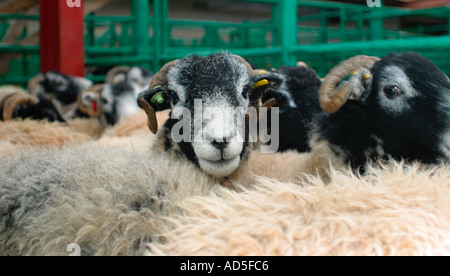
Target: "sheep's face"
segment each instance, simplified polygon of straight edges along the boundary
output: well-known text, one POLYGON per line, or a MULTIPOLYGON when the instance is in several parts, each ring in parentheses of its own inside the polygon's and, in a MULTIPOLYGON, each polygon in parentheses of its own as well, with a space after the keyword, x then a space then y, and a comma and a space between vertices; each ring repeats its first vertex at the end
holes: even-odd
POLYGON ((360 168, 370 159, 389 158, 421 161, 425 163, 435 163, 443 159, 450 160, 450 85, 449 78, 429 60, 415 53, 391 54, 381 59, 367 56, 356 56, 344 61, 332 69, 323 82, 320 91, 320 103, 323 110, 330 114, 322 116, 317 119, 320 138, 329 140, 336 153, 351 163, 353 168, 360 168), (347 74, 352 74, 350 80, 335 87, 347 74))
POLYGON ((139 110, 136 104, 136 98, 139 93, 141 89, 140 86, 133 82, 131 82, 126 79, 124 81, 120 81, 116 83, 107 83, 101 93, 100 106, 107 118, 108 123, 112 125, 120 121, 130 115, 137 113, 139 110))
POLYGON ((41 97, 47 98, 49 93, 53 93, 54 97, 63 104, 69 104, 75 102, 79 93, 83 90, 89 88, 92 84, 92 82, 86 79, 77 77, 68 76, 55 72, 49 71, 44 74, 44 80, 42 84, 42 89, 36 91, 37 95, 41 97))
MULTIPOLYGON (((171 130, 170 137, 171 143, 175 143, 188 159, 199 165, 201 169, 211 175, 219 177, 227 176, 233 173, 247 157, 249 141, 246 115, 250 105, 261 97, 263 91, 253 88, 259 77, 252 76, 253 72, 247 63, 241 58, 225 53, 217 53, 206 57, 192 56, 177 61, 167 72, 164 86, 142 92, 140 96, 152 104, 156 111, 171 108, 171 117, 164 127, 171 130), (158 93, 160 97, 160 104, 155 104, 158 93)), ((269 80, 267 86, 278 85, 284 81, 283 77, 273 73, 275 77, 271 79, 272 73, 265 73, 263 78, 269 80)), ((160 78, 158 74, 154 78, 160 78)))
MULTIPOLYGON (((205 58, 197 57, 191 57, 180 62, 170 70, 167 78, 168 82, 167 89, 172 98, 172 113, 171 118, 178 120, 183 118, 183 112, 189 111, 191 136, 183 137, 190 141, 197 161, 200 167, 209 174, 216 176, 225 176, 231 174, 239 166, 241 157, 244 153, 245 145, 244 119, 249 105, 248 93, 250 82, 250 76, 247 68, 242 62, 227 55, 213 55, 205 58)), ((172 131, 172 136, 179 134, 172 131)))
POLYGON ((373 79, 371 93, 367 97, 367 105, 371 110, 372 118, 380 139, 383 140, 384 147, 390 152, 403 157, 416 158, 426 161, 433 161, 438 156, 443 156, 450 159, 450 83, 448 77, 426 58, 412 53, 391 54, 375 64, 372 69, 373 79))

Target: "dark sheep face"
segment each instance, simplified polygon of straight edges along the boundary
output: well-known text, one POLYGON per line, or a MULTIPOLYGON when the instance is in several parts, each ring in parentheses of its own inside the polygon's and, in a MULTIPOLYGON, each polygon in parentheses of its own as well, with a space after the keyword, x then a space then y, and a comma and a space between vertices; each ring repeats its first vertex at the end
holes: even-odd
POLYGON ((78 95, 82 90, 86 89, 92 85, 92 82, 86 79, 77 77, 68 76, 55 72, 49 71, 44 74, 44 80, 42 84, 43 88, 43 91, 38 91, 38 96, 46 98, 48 97, 48 94, 53 94, 56 99, 62 104, 65 105, 70 104, 76 101, 78 95))
POLYGON ((402 54, 391 54, 375 64, 371 71, 374 77, 370 95, 367 98, 367 106, 370 110, 371 122, 376 130, 376 134, 380 144, 386 153, 395 157, 400 157, 410 159, 417 159, 431 162, 442 156, 450 159, 450 83, 448 77, 428 59, 413 53, 404 53, 402 54))

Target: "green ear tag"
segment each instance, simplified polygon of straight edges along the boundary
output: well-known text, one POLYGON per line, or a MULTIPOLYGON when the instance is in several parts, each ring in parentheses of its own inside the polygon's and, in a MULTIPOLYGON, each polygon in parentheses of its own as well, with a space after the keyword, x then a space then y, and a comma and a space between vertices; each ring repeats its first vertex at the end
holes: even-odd
POLYGON ((155 103, 162 104, 164 101, 163 92, 159 92, 155 94, 151 99, 151 103, 155 103))

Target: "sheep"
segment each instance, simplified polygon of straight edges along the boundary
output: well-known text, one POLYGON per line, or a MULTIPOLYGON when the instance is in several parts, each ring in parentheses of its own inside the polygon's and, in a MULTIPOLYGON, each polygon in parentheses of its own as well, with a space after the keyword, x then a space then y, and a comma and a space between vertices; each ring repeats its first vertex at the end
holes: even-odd
POLYGON ((67 246, 73 243, 80 245, 82 255, 142 255, 148 242, 156 241, 162 233, 164 218, 179 212, 178 203, 191 196, 207 196, 215 193, 222 187, 215 178, 198 169, 195 164, 178 159, 174 160, 167 152, 139 151, 114 145, 103 145, 96 143, 70 144, 60 149, 37 149, 33 151, 23 151, 4 158, 0 170, 0 255, 68 255, 67 246))
POLYGON ((117 66, 109 70, 106 76, 105 82, 114 83, 125 81, 127 80, 136 84, 143 88, 147 87, 153 78, 153 74, 149 71, 143 67, 133 66, 134 67, 122 66, 117 66))
MULTIPOLYGON (((236 165, 219 161, 206 166, 186 154, 195 154, 196 149, 209 149, 211 154, 229 154, 225 141, 197 142, 202 144, 191 145, 187 142, 180 146, 166 135, 177 119, 172 117, 165 123, 153 146, 154 150, 142 153, 132 150, 95 144, 71 145, 59 150, 52 149, 18 153, 5 159, 0 174, 0 255, 65 255, 68 244, 79 243, 83 255, 128 255, 141 254, 147 242, 157 239, 162 217, 176 211, 176 202, 192 195, 208 195, 222 185, 233 187, 233 182, 227 181, 237 170, 236 165), (216 150, 215 143, 221 144, 221 148, 216 150), (191 146, 191 152, 182 151, 191 146)), ((190 100, 199 97, 206 102, 220 99, 223 108, 226 104, 239 105, 246 109, 251 102, 257 102, 262 94, 254 95, 252 87, 261 79, 283 80, 278 75, 270 73, 252 77, 253 71, 243 58, 225 53, 217 53, 207 57, 191 56, 168 64, 155 76, 148 90, 140 94, 139 103, 150 106, 145 108, 149 121, 157 123, 155 110, 160 111, 176 104, 188 105, 190 100), (163 100, 177 88, 179 101, 154 103, 151 94, 162 92, 163 100)), ((243 167, 248 160, 251 142, 232 142, 235 153, 238 165, 243 167)), ((152 122, 150 129, 156 133, 158 128, 152 122)), ((177 111, 172 107, 172 113, 177 111)))
POLYGON ((15 120, 3 122, 0 121, 0 156, 12 155, 25 150, 33 151, 37 148, 41 148, 62 147, 68 144, 73 144, 84 143, 92 141, 92 137, 85 133, 77 131, 59 122, 38 121, 26 119, 27 120, 15 120))
MULTIPOLYGON (((136 103, 137 96, 144 88, 150 81, 143 85, 144 79, 138 75, 139 71, 137 67, 133 69, 121 66, 113 68, 109 71, 106 78, 106 82, 101 92, 100 101, 100 107, 104 115, 108 125, 113 125, 130 115, 137 113, 139 109, 136 103)), ((147 81, 152 79, 149 78, 147 81)))
MULTIPOLYGON (((139 152, 114 146, 100 146, 96 143, 62 148, 19 153, 4 159, 0 168, 0 255, 69 255, 68 246, 74 244, 80 246, 80 255, 140 255, 144 254, 191 255, 203 254, 214 255, 306 254, 310 255, 372 254, 445 255, 450 251, 448 236, 450 224, 448 195, 441 192, 449 189, 448 165, 424 171, 418 163, 411 165, 393 162, 381 168, 371 166, 365 176, 357 177, 350 171, 333 171, 330 183, 326 184, 319 178, 308 176, 280 181, 252 176, 252 183, 237 182, 233 188, 218 185, 212 177, 198 169, 192 162, 176 161, 166 152, 157 153, 150 151, 139 152)), ((268 154, 269 164, 263 170, 286 174, 287 156, 302 155, 295 152, 268 154)), ((252 156, 260 162, 261 156, 252 156)))
POLYGON ((210 175, 220 178, 232 177, 233 172, 238 173, 238 168, 243 168, 254 143, 250 143, 248 135, 249 129, 244 126, 248 121, 244 120, 248 107, 257 104, 263 94, 269 89, 277 87, 284 83, 284 78, 279 74, 272 72, 267 72, 260 74, 252 69, 250 65, 241 57, 232 55, 224 52, 220 52, 204 57, 195 55, 168 63, 155 75, 150 84, 149 89, 139 94, 137 104, 147 112, 149 129, 156 134, 158 130, 155 112, 170 109, 172 114, 158 134, 154 149, 170 152, 177 156, 192 162, 210 175), (227 113, 231 108, 233 113, 227 113), (259 85, 264 80, 263 85, 259 85))
MULTIPOLYGON (((39 87, 35 87, 34 93, 41 98, 48 98, 53 97, 63 106, 71 104, 76 102, 79 93, 83 90, 93 85, 92 81, 88 80, 85 78, 66 75, 53 71, 48 71, 43 74, 39 87)), ((31 85, 35 85, 32 81, 31 85)))
MULTIPOLYGON (((32 78, 29 82, 27 87, 28 93, 21 91, 14 97, 9 98, 8 108, 3 110, 2 120, 11 120, 15 118, 30 118, 38 120, 46 119, 51 122, 55 121, 62 122, 66 122, 75 113, 78 94, 84 89, 91 86, 92 82, 83 78, 68 76, 55 72, 50 71, 32 78)), ((2 105, 6 105, 6 101, 3 101, 2 105)))
POLYGON ((282 182, 267 178, 261 178, 251 187, 238 192, 220 187, 220 192, 209 195, 187 198, 179 204, 180 212, 172 216, 166 218, 160 239, 147 244, 144 254, 149 255, 194 256, 220 256, 327 255, 360 255, 369 256, 406 255, 410 256, 425 255, 431 256, 438 255, 448 256, 450 252, 450 181, 449 164, 425 169, 423 164, 416 163, 407 165, 403 162, 391 161, 381 166, 368 166, 366 176, 358 177, 350 170, 332 170, 330 183, 324 183, 322 179, 309 176, 300 184, 293 182, 282 182))
MULTIPOLYGON (((279 107, 279 152, 290 150, 295 150, 299 152, 306 152, 310 151, 310 147, 309 142, 313 117, 317 114, 323 112, 319 106, 318 92, 322 81, 313 69, 309 67, 303 62, 298 62, 296 67, 283 66, 274 71, 284 76, 286 80, 285 84, 276 89, 268 89, 262 98, 263 102, 271 98, 275 98, 277 103, 273 107, 279 107)), ((270 115, 270 110, 268 116, 268 125, 271 126, 270 115)))
POLYGON ((141 254, 146 242, 156 240, 162 222, 160 218, 171 213, 174 208, 173 204, 187 196, 194 195, 206 195, 219 186, 213 185, 210 177, 199 170, 191 162, 177 162, 165 154, 156 154, 150 151, 138 152, 114 146, 101 146, 97 144, 83 144, 78 146, 69 146, 59 150, 37 150, 33 152, 22 152, 4 159, 4 166, 0 170, 0 255, 70 255, 66 250, 69 244, 75 243, 81 246, 81 255, 134 255, 141 254))
POLYGON ((27 104, 32 105, 36 104, 39 100, 35 97, 31 96, 26 93, 26 91, 19 87, 8 85, 0 87, 0 119, 5 121, 10 120, 15 116, 16 108, 21 105, 27 104))
POLYGON ((346 60, 331 70, 321 85, 319 95, 321 108, 326 112, 317 115, 313 120, 314 128, 311 132, 311 143, 323 142, 328 143, 334 154, 355 170, 363 173, 365 164, 369 161, 378 159, 417 160, 427 163, 437 163, 441 160, 447 161, 450 157, 450 82, 448 77, 429 60, 415 53, 408 52, 404 53, 393 53, 381 59, 376 57, 358 56, 346 60), (336 89, 337 84, 350 73, 354 74, 348 81, 336 89))
POLYGON ((93 82, 84 78, 65 75, 54 71, 49 71, 43 74, 40 74, 30 80, 27 87, 28 92, 38 98, 39 100, 37 104, 29 106, 23 106, 17 116, 23 118, 29 117, 35 119, 45 119, 52 121, 66 122, 70 119, 77 117, 88 117, 77 110, 77 102, 79 99, 79 94, 84 90, 92 86, 93 82))
POLYGON ((144 90, 144 83, 149 84, 153 75, 142 67, 133 67, 117 66, 108 71, 104 84, 97 84, 85 89, 78 95, 77 104, 77 109, 73 110, 70 122, 67 122, 73 127, 82 131, 91 133, 95 137, 100 137, 102 133, 113 126, 126 120, 126 118, 140 112, 135 100, 140 91, 144 90), (87 121, 78 119, 85 117, 91 118, 87 121))

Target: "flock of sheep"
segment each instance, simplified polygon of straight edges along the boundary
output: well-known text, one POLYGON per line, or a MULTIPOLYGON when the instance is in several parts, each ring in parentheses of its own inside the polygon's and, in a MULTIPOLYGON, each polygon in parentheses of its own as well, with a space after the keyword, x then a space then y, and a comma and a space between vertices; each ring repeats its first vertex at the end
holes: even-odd
POLYGON ((296 67, 283 67, 272 71, 256 70, 241 57, 223 51, 204 57, 194 55, 170 62, 154 75, 139 67, 116 67, 108 73, 105 84, 95 85, 86 80, 49 72, 31 80, 27 92, 8 86, 0 88, 0 109, 4 122, 0 122, 0 151, 3 157, 0 173, 0 255, 70 255, 69 245, 77 245, 83 255, 450 255, 450 79, 428 59, 414 53, 391 54, 385 57, 356 56, 340 63, 322 80, 313 69, 300 61, 296 67), (263 149, 274 141, 265 141, 260 132, 255 142, 248 128, 254 122, 259 128, 268 121, 267 137, 278 133, 277 153, 265 153, 263 149), (198 125, 206 131, 196 132, 198 125), (232 117, 225 111, 234 110, 232 117))

